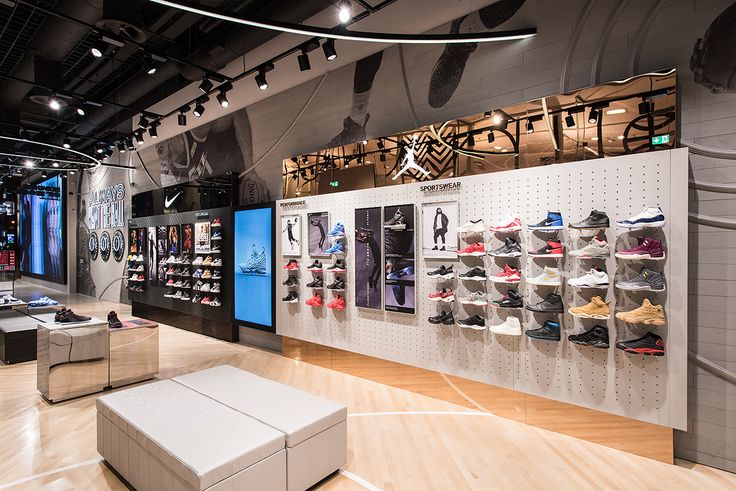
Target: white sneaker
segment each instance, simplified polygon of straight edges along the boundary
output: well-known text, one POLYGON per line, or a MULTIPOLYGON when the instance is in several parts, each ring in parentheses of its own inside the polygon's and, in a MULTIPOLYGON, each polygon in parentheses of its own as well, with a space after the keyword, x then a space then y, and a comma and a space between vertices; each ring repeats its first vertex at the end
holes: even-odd
POLYGON ((192 265, 202 265, 203 261, 203 258, 200 256, 198 256, 192 263, 192 265))
POLYGON ((475 221, 471 220, 462 225, 457 228, 457 233, 481 233, 485 232, 485 227, 483 223, 482 219, 475 221))
POLYGON ((216 297, 211 301, 209 302, 209 306, 213 307, 217 307, 221 305, 220 299, 216 297))
POLYGON ((665 223, 665 217, 661 207, 649 207, 640 213, 624 220, 617 221, 617 225, 621 228, 635 229, 644 228, 656 228, 663 227, 665 223))
POLYGON ((462 297, 458 297, 458 301, 462 304, 468 304, 480 306, 487 306, 487 301, 486 294, 482 292, 471 292, 466 296, 462 297))
POLYGON ((220 284, 216 282, 216 283, 213 284, 210 290, 211 293, 219 293, 220 291, 220 284))
POLYGON ((211 288, 211 286, 209 283, 205 283, 200 287, 200 291, 203 292, 210 292, 211 288))
POLYGON ((522 224, 521 220, 517 217, 512 216, 490 227, 491 232, 501 233, 510 232, 514 232, 522 230, 522 224))
POLYGON ((561 286, 561 279, 560 274, 558 268, 551 267, 545 266, 544 270, 538 276, 529 278, 527 279, 527 283, 534 285, 561 286))
POLYGON ((514 316, 508 316, 504 322, 499 325, 492 325, 488 327, 491 333, 502 335, 521 336, 521 326, 519 318, 514 316))
POLYGON ((572 278, 568 280, 568 285, 579 288, 586 288, 607 289, 609 285, 609 278, 606 272, 592 268, 588 273, 578 278, 572 278))
POLYGON ((140 263, 143 263, 145 259, 143 255, 141 254, 137 257, 136 261, 140 263))
POLYGON ((181 290, 180 290, 176 292, 172 298, 179 299, 181 299, 182 295, 182 294, 181 290))
POLYGON ((610 250, 607 241, 598 239, 597 237, 593 237, 589 244, 579 249, 567 252, 569 256, 583 259, 598 258, 606 258, 610 256, 610 250))
POLYGON ((222 266, 222 259, 218 259, 220 258, 213 260, 211 266, 222 266))

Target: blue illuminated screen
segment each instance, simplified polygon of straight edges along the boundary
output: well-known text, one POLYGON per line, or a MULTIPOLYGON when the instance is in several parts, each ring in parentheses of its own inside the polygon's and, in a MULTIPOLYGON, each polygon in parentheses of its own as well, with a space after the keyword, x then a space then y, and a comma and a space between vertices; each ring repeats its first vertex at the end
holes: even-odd
POLYGON ((62 183, 59 175, 33 185, 34 193, 27 192, 20 195, 20 222, 19 226, 20 270, 24 273, 40 276, 60 284, 65 281, 63 231, 64 222, 63 218, 62 193, 62 183))
POLYGON ((247 209, 234 212, 234 316, 237 321, 270 328, 274 325, 273 312, 274 292, 272 271, 273 267, 273 252, 272 247, 273 233, 273 209, 269 207, 247 209))

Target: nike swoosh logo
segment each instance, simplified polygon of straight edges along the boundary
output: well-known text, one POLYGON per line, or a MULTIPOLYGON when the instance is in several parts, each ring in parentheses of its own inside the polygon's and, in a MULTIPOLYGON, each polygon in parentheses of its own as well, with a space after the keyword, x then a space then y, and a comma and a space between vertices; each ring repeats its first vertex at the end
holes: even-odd
POLYGON ((182 192, 183 191, 180 191, 170 199, 166 198, 164 202, 164 204, 165 208, 169 208, 178 197, 182 192))

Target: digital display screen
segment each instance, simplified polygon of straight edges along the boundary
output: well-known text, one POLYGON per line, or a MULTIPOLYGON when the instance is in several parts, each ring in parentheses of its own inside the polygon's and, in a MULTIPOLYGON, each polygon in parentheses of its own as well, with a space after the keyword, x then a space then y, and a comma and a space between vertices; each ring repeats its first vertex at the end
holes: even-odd
POLYGON ((274 209, 272 204, 268 204, 236 210, 233 218, 234 238, 234 319, 248 326, 274 331, 274 209))
POLYGON ((20 269, 22 273, 38 276, 60 284, 65 282, 64 228, 62 182, 60 176, 56 176, 35 184, 33 193, 22 193, 20 197, 20 225, 19 229, 20 263, 20 269))

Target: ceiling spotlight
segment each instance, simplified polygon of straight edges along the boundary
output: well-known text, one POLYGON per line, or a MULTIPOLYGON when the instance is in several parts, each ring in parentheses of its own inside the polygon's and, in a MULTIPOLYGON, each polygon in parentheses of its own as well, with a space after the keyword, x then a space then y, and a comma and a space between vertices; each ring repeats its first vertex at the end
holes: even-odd
POLYGON ((59 167, 59 163, 54 161, 53 163, 52 161, 52 167, 57 168, 59 167))
POLYGON ((599 118, 599 114, 597 110, 595 108, 591 108, 591 109, 588 116, 588 122, 591 124, 595 124, 597 123, 599 118))
POLYGON ((309 57, 306 51, 303 49, 301 54, 297 57, 300 70, 301 71, 307 71, 311 69, 311 65, 310 62, 309 57))
POLYGON ((42 171, 41 176, 43 178, 47 178, 47 173, 44 169, 44 171, 42 171))
POLYGON ((149 134, 152 139, 157 139, 158 137, 157 131, 157 127, 161 124, 155 120, 154 122, 152 122, 148 130, 149 134))
POLYGON ((202 115, 205 111, 205 106, 204 108, 203 103, 206 103, 209 99, 209 98, 205 96, 197 100, 197 104, 193 110, 193 115, 198 118, 202 116, 202 115))
POLYGON ((86 114, 85 110, 83 108, 79 107, 76 110, 77 114, 80 116, 85 116, 86 114))
POLYGON ((493 130, 489 131, 487 138, 488 143, 493 143, 495 139, 495 136, 493 130))
POLYGON ((35 164, 33 160, 29 159, 28 159, 24 161, 24 166, 29 167, 33 167, 35 164))
POLYGON ((369 144, 368 143, 368 141, 369 140, 366 139, 362 140, 362 144, 365 145, 369 144))
POLYGON ((71 147, 71 143, 69 138, 65 138, 62 145, 64 147, 62 148, 68 149, 71 147))
POLYGON ((530 120, 528 120, 526 126, 526 128, 527 134, 531 134, 534 133, 534 126, 532 121, 530 120))
POLYGON ((72 170, 70 171, 69 172, 70 175, 74 175, 77 173, 73 170, 72 170))
POLYGON ((104 151, 104 146, 103 146, 99 144, 98 145, 96 149, 96 153, 98 154, 102 154, 104 151))
POLYGON ((49 107, 53 110, 57 111, 61 109, 61 105, 59 101, 56 97, 52 96, 49 100, 49 107))
POLYGON ((135 133, 135 137, 136 143, 138 143, 140 145, 144 143, 143 131, 141 130, 140 130, 135 133))
POLYGON ((226 95, 228 90, 232 89, 232 85, 226 84, 220 88, 220 92, 216 97, 218 102, 222 108, 226 108, 230 105, 226 95))
POLYGON ((206 94, 212 89, 213 85, 213 83, 206 77, 202 79, 202 81, 199 86, 199 90, 205 94, 206 94))
POLYGON ((333 39, 326 39, 322 45, 323 52, 327 61, 333 61, 337 56, 333 39))
POLYGON ((104 47, 100 44, 95 44, 91 47, 90 52, 94 58, 101 58, 103 55, 104 47))
POLYGON ((347 0, 340 0, 338 3, 338 18, 341 23, 345 24, 350 20, 351 16, 351 3, 347 0))
POLYGON ((178 120, 178 124, 181 126, 186 126, 187 123, 186 116, 183 112, 179 114, 177 118, 178 120))
POLYGON ((638 104, 638 110, 640 115, 645 115, 650 113, 651 111, 651 105, 650 101, 645 99, 646 100, 641 100, 643 101, 638 104))
POLYGON ((385 145, 384 142, 384 141, 381 137, 377 142, 377 146, 379 149, 383 149, 385 145))
POLYGON ((123 154, 124 153, 126 152, 126 147, 124 141, 119 141, 116 146, 117 146, 119 153, 123 154))
POLYGON ((475 141, 474 136, 471 132, 467 137, 466 140, 466 146, 472 148, 475 146, 475 141))
POLYGON ((142 129, 146 129, 149 125, 150 123, 148 119, 146 118, 145 114, 142 114, 138 124, 138 127, 142 129))
POLYGON ((142 63, 144 69, 149 76, 155 74, 157 70, 157 67, 155 63, 152 59, 147 56, 144 56, 142 63))
POLYGON ((126 137, 126 144, 129 151, 135 151, 135 147, 133 142, 133 138, 132 137, 128 137, 127 139, 126 137))
POLYGON ((265 76, 266 71, 261 67, 259 70, 258 74, 256 75, 255 80, 260 90, 265 90, 268 88, 268 84, 266 78, 266 74, 265 76))
POLYGON ((568 128, 574 127, 576 123, 574 117, 569 111, 568 114, 565 118, 565 123, 568 128))

